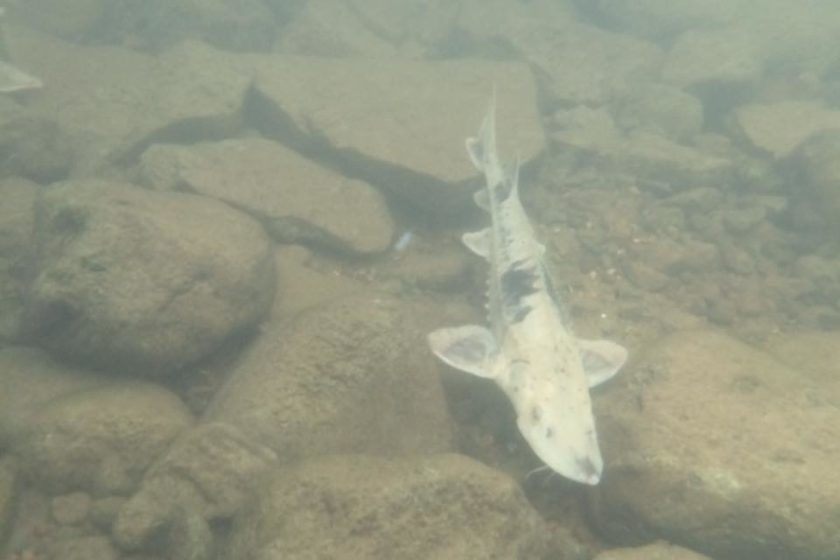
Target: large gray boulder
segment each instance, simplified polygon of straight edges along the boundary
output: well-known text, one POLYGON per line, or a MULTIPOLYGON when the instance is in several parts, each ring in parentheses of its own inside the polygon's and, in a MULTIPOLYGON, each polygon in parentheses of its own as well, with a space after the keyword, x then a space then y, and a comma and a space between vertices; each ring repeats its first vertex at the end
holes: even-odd
POLYGON ((164 375, 205 357, 231 336, 254 327, 266 312, 274 294, 274 265, 269 241, 258 222, 218 201, 181 193, 158 193, 104 180, 61 183, 47 190, 39 204, 37 229, 38 273, 29 291, 24 329, 31 340, 61 356, 101 368, 150 375, 164 375))

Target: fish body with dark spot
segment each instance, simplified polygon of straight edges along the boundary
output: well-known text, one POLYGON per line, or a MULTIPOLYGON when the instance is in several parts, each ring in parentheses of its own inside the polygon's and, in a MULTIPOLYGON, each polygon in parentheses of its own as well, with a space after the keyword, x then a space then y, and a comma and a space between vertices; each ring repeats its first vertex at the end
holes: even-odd
POLYGON ((478 325, 443 328, 429 334, 428 339, 433 352, 443 361, 456 369, 494 380, 508 396, 516 411, 518 428, 534 452, 549 468, 570 479, 590 485, 600 482, 603 466, 588 389, 613 376, 625 362, 627 353, 622 346, 606 340, 586 340, 575 337, 564 320, 559 302, 543 260, 545 248, 537 239, 518 195, 519 165, 504 169, 496 153, 495 114, 492 105, 476 137, 467 139, 467 151, 473 163, 484 175, 485 188, 475 194, 475 202, 490 215, 490 226, 480 231, 465 234, 462 239, 467 248, 488 261, 488 328, 478 325))

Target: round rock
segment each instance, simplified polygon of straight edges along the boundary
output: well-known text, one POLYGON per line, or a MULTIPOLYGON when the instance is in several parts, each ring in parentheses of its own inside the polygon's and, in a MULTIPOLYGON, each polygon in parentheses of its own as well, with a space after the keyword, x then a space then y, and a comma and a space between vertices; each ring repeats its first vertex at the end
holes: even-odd
POLYGON ((232 335, 255 326, 269 307, 275 289, 274 266, 270 243, 259 224, 219 201, 180 193, 156 193, 118 183, 92 181, 60 183, 45 193, 39 204, 36 231, 40 268, 31 288, 23 326, 31 340, 68 359, 101 368, 155 375, 171 372, 206 356, 232 335))
POLYGON ((161 387, 145 382, 123 381, 62 396, 48 402, 16 439, 13 452, 20 457, 24 472, 38 484, 56 492, 83 490, 95 493, 124 493, 136 487, 142 474, 152 461, 165 450, 175 437, 192 424, 192 417, 178 397, 161 387))

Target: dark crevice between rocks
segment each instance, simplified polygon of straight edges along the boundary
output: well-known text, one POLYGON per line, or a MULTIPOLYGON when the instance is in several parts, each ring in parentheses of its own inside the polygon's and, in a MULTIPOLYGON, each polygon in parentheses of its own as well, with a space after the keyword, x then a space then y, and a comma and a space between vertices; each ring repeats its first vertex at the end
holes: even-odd
POLYGON ((240 111, 224 116, 187 118, 163 127, 140 137, 128 139, 122 146, 115 148, 110 157, 112 163, 119 166, 126 167, 136 164, 139 158, 148 147, 154 144, 177 144, 188 145, 204 142, 218 141, 234 137, 242 133, 243 123, 240 111))
POLYGON ((373 159, 351 149, 340 149, 334 146, 313 126, 303 129, 295 124, 292 118, 253 87, 246 96, 243 112, 243 119, 246 125, 253 127, 265 137, 277 141, 307 158, 317 162, 341 175, 371 184, 383 193, 391 210, 398 221, 413 226, 431 226, 454 225, 472 212, 472 192, 480 186, 476 179, 454 184, 384 161, 373 159))

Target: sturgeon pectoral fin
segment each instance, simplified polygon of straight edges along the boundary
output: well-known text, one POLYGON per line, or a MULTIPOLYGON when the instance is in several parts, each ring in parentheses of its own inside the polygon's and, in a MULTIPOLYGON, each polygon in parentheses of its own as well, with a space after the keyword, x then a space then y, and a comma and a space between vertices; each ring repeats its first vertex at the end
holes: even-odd
POLYGON ((474 137, 470 137, 466 139, 465 144, 466 150, 471 161, 478 171, 484 171, 485 165, 485 157, 484 148, 479 139, 474 137))
POLYGON ((491 378, 495 375, 493 365, 497 351, 496 342, 491 332, 485 328, 477 325, 468 325, 458 327, 438 329, 429 334, 428 338, 432 351, 443 361, 454 368, 480 377, 491 378))
POLYGON ((578 339, 584 369, 589 381, 589 388, 594 387, 606 381, 615 375, 625 362, 627 358, 627 350, 622 346, 611 341, 601 339, 595 340, 578 339))
POLYGON ((462 241, 466 247, 470 249, 474 253, 485 258, 489 258, 491 246, 491 233, 489 228, 488 228, 474 232, 467 233, 462 236, 462 241))
POLYGON ((490 212, 490 206, 489 197, 487 191, 483 189, 474 192, 473 199, 476 205, 481 209, 490 212))

